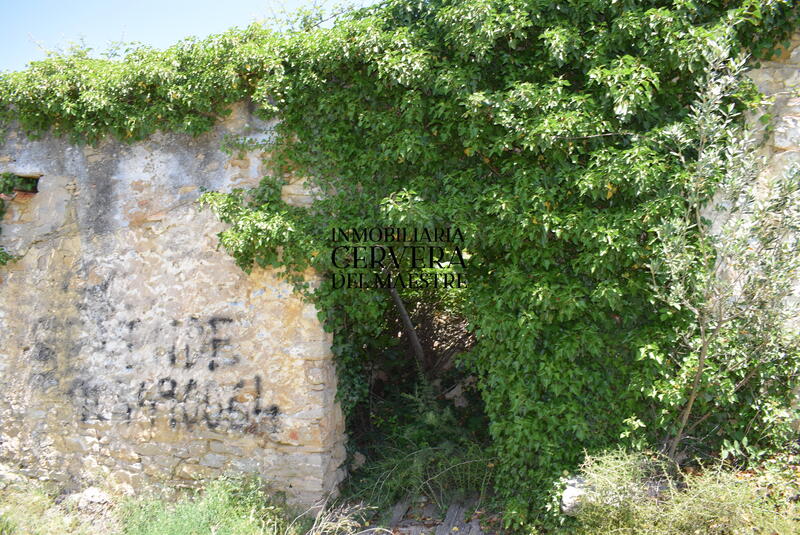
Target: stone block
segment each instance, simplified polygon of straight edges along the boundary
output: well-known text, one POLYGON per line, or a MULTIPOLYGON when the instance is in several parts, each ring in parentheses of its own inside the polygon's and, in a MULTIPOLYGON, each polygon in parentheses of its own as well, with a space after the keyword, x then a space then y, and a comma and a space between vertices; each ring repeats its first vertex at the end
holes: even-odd
POLYGON ((134 451, 140 455, 147 456, 153 456, 161 454, 164 450, 164 446, 160 444, 153 442, 142 443, 134 444, 132 448, 134 451))
POLYGON ((790 116, 782 116, 777 121, 774 138, 774 146, 779 149, 784 150, 790 150, 800 148, 800 117, 790 116))
POLYGON ((110 448, 110 452, 111 456, 119 460, 129 463, 137 463, 140 459, 140 455, 131 448, 132 447, 123 446, 122 447, 110 448))
POLYGON ((210 453, 200 459, 200 464, 207 467, 214 468, 220 468, 225 465, 225 464, 228 459, 229 458, 225 455, 210 453))
POLYGON ((232 456, 240 456, 244 455, 243 449, 228 443, 221 441, 209 441, 209 448, 211 452, 221 454, 232 456))
POLYGON ((90 446, 85 438, 78 436, 71 437, 64 437, 64 445, 65 451, 69 452, 86 453, 90 451, 90 446))
POLYGON ((208 479, 219 473, 212 468, 196 464, 181 463, 175 471, 175 477, 188 480, 199 480, 208 479))

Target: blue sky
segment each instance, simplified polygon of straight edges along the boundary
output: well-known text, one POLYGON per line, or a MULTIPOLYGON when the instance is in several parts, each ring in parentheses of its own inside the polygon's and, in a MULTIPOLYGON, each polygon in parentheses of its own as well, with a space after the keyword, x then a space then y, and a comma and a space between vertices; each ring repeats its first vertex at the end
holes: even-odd
MULTIPOLYGON (((223 31, 233 26, 245 26, 254 21, 279 16, 283 13, 316 4, 331 7, 340 2, 319 0, 66 0, 0 0, 0 71, 22 70, 28 62, 45 58, 45 50, 66 49, 70 43, 82 42, 96 51, 106 50, 112 42, 139 42, 159 48, 164 48, 187 36, 203 37, 223 31)), ((369 0, 352 2, 363 6, 374 2, 369 0)))

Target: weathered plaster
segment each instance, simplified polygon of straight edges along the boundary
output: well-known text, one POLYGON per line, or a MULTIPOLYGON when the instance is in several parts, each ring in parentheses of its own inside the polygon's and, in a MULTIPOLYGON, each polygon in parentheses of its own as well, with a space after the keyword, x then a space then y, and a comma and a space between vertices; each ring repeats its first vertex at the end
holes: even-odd
MULTIPOLYGON (((200 210, 195 203, 201 188, 220 190, 256 184, 263 173, 260 154, 230 157, 219 150, 224 134, 254 134, 264 127, 241 105, 212 132, 200 137, 159 133, 143 143, 125 144, 108 140, 96 147, 77 146, 49 136, 34 142, 12 131, 0 149, 0 172, 41 175, 38 194, 15 197, 3 221, 0 243, 21 259, 0 269, 0 387, 0 459, 17 464, 23 473, 72 485, 102 483, 132 493, 158 480, 181 485, 228 472, 257 472, 296 501, 310 503, 332 491, 343 476, 344 436, 342 414, 335 400, 336 380, 330 349, 331 336, 323 331, 313 306, 302 301, 270 271, 257 269, 247 276, 217 244, 216 235, 223 227, 208 210, 200 210)), ((300 204, 310 201, 301 189, 290 187, 286 198, 300 204)))

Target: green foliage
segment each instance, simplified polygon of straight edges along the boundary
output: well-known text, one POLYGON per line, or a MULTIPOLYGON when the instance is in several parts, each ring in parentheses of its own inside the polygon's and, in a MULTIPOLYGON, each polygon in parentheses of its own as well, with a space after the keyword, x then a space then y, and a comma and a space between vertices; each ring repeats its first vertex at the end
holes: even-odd
POLYGON ((16 535, 17 531, 16 525, 4 515, 0 515, 0 535, 16 535))
POLYGON ((690 151, 693 157, 685 162, 681 185, 689 209, 666 220, 655 229, 661 254, 651 261, 654 295, 664 305, 663 314, 685 313, 693 319, 680 331, 681 339, 669 348, 642 348, 642 359, 654 358, 661 364, 649 395, 657 399, 664 417, 655 421, 656 428, 672 433, 668 451, 673 458, 718 452, 745 462, 754 460, 784 445, 796 432, 792 425, 800 416, 795 406, 794 384, 800 372, 800 333, 790 326, 798 314, 798 305, 790 299, 800 272, 800 169, 789 169, 774 176, 760 177, 765 169, 756 156, 755 142, 744 134, 736 113, 722 103, 737 90, 743 71, 743 60, 731 60, 722 49, 710 64, 708 80, 690 111, 693 135, 676 128, 669 133, 681 158, 690 151), (706 200, 716 190, 713 207, 706 200), (705 219, 714 214, 714 224, 705 219))
POLYGON ((424 496, 443 512, 455 500, 476 496, 485 497, 490 486, 495 460, 486 456, 486 451, 475 444, 458 444, 445 441, 436 446, 422 447, 407 446, 403 448, 387 447, 380 458, 370 461, 360 473, 353 474, 346 496, 355 499, 363 500, 386 512, 394 504, 403 499, 411 499, 424 496))
POLYGON ((140 496, 120 502, 113 498, 108 502, 89 504, 82 503, 81 494, 65 495, 63 489, 42 486, 41 482, 18 478, 10 485, 0 490, 0 535, 291 535, 354 535, 362 532, 363 519, 369 510, 361 505, 325 505, 312 513, 308 511, 298 514, 266 491, 261 480, 257 476, 221 477, 209 482, 202 489, 165 489, 158 495, 140 496))
MULTIPOLYGON (((676 219, 701 199, 687 199, 682 186, 698 151, 675 152, 673 131, 685 131, 689 147, 698 131, 689 110, 707 79, 710 49, 751 49, 760 57, 768 57, 797 22, 793 1, 579 0, 391 0, 379 6, 343 14, 330 30, 307 22, 280 35, 253 26, 198 42, 187 41, 162 52, 138 47, 120 61, 93 59, 82 51, 51 58, 0 79, 0 118, 17 121, 31 135, 51 130, 92 142, 109 133, 133 141, 160 128, 197 134, 210 128, 231 102, 251 97, 263 115, 279 119, 270 157, 273 173, 254 192, 208 193, 204 199, 231 228, 220 235, 221 243, 244 269, 276 265, 317 303, 327 329, 333 332, 341 399, 348 412, 366 399, 370 364, 397 346, 395 313, 388 293, 306 286, 301 275, 309 266, 324 274, 330 270, 329 228, 450 226, 462 229, 466 238, 468 287, 453 301, 454 313, 467 318, 478 343, 463 360, 478 376, 498 460, 497 488, 506 499, 521 495, 520 519, 534 508, 556 475, 577 463, 584 448, 592 451, 623 440, 640 446, 657 441, 658 424, 681 403, 662 405, 659 383, 664 362, 656 348, 675 347, 694 318, 686 310, 663 306, 655 299, 650 266, 660 254, 658 229, 663 221, 676 219), (310 209, 287 206, 279 198, 280 185, 293 176, 305 176, 322 196, 310 209)), ((744 80, 724 101, 739 111, 759 100, 744 80)), ((441 292, 400 292, 407 303, 444 299, 441 292)))
POLYGON ((17 477, 0 491, 0 535, 87 535, 101 531, 113 531, 109 527, 113 524, 113 520, 104 514, 98 514, 95 509, 90 519, 81 515, 73 499, 65 500, 63 494, 51 484, 17 477))
POLYGON ((14 190, 19 184, 19 177, 11 173, 6 172, 0 174, 0 194, 7 195, 11 194, 14 190))
POLYGON ((42 61, 32 62, 26 71, 0 74, 0 122, 13 120, 32 137, 49 131, 70 136, 71 140, 95 142, 110 134, 123 140, 140 140, 158 130, 185 132, 196 135, 210 129, 218 118, 227 114, 229 105, 245 98, 252 92, 255 82, 273 62, 271 32, 256 26, 241 30, 237 29, 202 41, 186 40, 162 52, 143 46, 130 46, 122 59, 92 57, 89 50, 74 47, 64 54, 54 54, 42 61))
POLYGON ((157 498, 147 501, 139 500, 128 503, 122 515, 124 535, 185 535, 190 533, 200 535, 282 535, 290 533, 288 520, 282 508, 269 503, 258 478, 242 479, 221 478, 210 483, 206 488, 190 498, 180 500, 173 504, 157 498))
POLYGON ((384 437, 379 441, 374 441, 366 464, 351 475, 344 490, 345 499, 365 501, 384 512, 400 500, 425 496, 443 512, 456 499, 478 496, 484 499, 488 494, 497 460, 491 457, 485 446, 486 438, 476 427, 485 422, 470 422, 465 410, 461 415, 449 404, 431 400, 427 396, 404 394, 391 401, 391 407, 379 406, 373 408, 374 433, 384 437))
POLYGON ((577 511, 577 526, 571 526, 566 532, 590 535, 609 533, 652 535, 759 533, 791 534, 798 533, 797 506, 788 500, 776 502, 769 495, 772 486, 784 484, 779 478, 761 480, 732 472, 721 467, 704 469, 698 474, 682 473, 663 459, 618 451, 586 459, 582 468, 586 493, 581 497, 577 511))

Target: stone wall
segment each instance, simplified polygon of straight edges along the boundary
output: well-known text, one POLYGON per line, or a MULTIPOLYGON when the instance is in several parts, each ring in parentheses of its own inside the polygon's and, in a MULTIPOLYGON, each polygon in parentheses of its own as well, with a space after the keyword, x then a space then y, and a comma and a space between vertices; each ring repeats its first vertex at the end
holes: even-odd
MULTIPOLYGON (((751 123, 762 131, 764 143, 761 150, 768 164, 763 174, 763 179, 783 173, 795 166, 800 165, 800 33, 796 33, 790 41, 790 46, 782 51, 773 61, 761 62, 760 67, 750 71, 748 75, 756 84, 760 91, 772 99, 772 103, 769 107, 769 112, 773 119, 765 126, 754 120, 751 123)), ((793 300, 795 304, 800 304, 800 280, 797 280, 793 300)), ((790 327, 800 329, 800 318, 796 318, 790 327)), ((800 397, 800 386, 797 393, 800 397)))
POLYGON ((800 32, 794 36, 788 49, 783 49, 780 55, 772 61, 760 63, 760 69, 750 70, 749 75, 762 93, 773 98, 774 102, 770 110, 774 117, 771 123, 765 148, 765 154, 769 159, 769 173, 781 172, 793 164, 800 163, 800 32))
MULTIPOLYGON (((300 300, 273 272, 259 269, 246 276, 217 245, 216 235, 223 227, 208 210, 200 211, 195 202, 202 187, 219 190, 256 184, 264 172, 259 153, 230 157, 219 150, 224 135, 256 134, 265 128, 240 104, 214 131, 200 137, 158 134, 144 142, 124 144, 108 140, 96 147, 78 146, 50 136, 34 142, 12 130, 0 148, 0 171, 40 177, 38 194, 17 193, 2 223, 0 243, 20 259, 0 269, 0 388, 0 457, 28 475, 74 486, 99 483, 132 493, 157 481, 183 485, 228 472, 256 472, 296 502, 311 503, 332 491, 343 476, 344 434, 342 414, 335 400, 336 382, 328 334, 323 331, 314 307, 300 300)), ((289 202, 308 203, 302 187, 291 185, 284 192, 289 202)))

